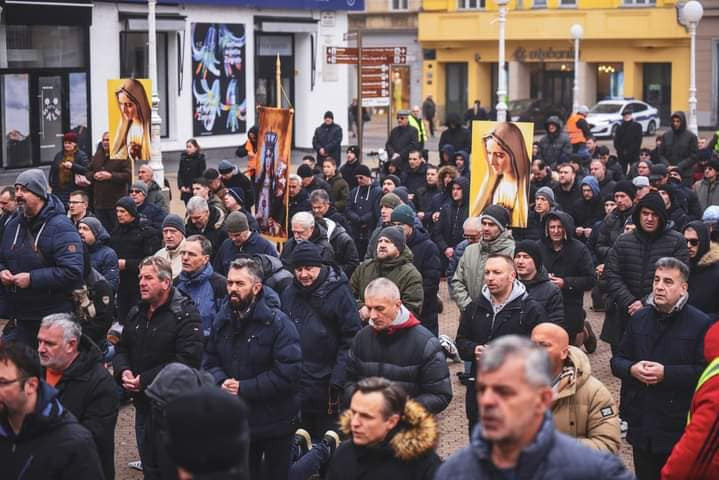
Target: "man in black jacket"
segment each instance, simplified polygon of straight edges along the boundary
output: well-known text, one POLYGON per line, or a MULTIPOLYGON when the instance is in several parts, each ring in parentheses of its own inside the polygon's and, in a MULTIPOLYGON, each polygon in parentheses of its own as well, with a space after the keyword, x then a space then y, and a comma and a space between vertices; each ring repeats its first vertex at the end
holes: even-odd
POLYGON ((144 434, 150 406, 144 392, 162 368, 169 363, 176 362, 182 363, 194 368, 199 368, 203 349, 203 339, 200 315, 191 300, 172 287, 172 270, 168 260, 158 257, 151 257, 142 261, 139 266, 140 291, 141 303, 130 311, 113 359, 114 374, 124 389, 134 397, 135 413, 135 430, 141 461, 145 463, 144 452, 144 434))
POLYGON ((697 160, 698 144, 697 136, 692 132, 687 129, 686 117, 683 111, 678 111, 672 114, 671 121, 671 129, 666 131, 663 135, 659 151, 661 161, 665 164, 672 166, 678 166, 679 168, 683 183, 690 187, 692 183, 692 175, 695 164, 697 160))
POLYGON ((445 145, 450 145, 454 147, 453 151, 464 150, 462 151, 471 152, 471 136, 469 130, 464 127, 459 115, 456 113, 448 113, 446 119, 445 124, 447 128, 440 136, 438 144, 438 149, 441 153, 445 145))
POLYGON ((542 263, 541 251, 537 242, 530 240, 525 240, 515 243, 514 263, 518 278, 524 285, 530 298, 534 300, 544 308, 546 318, 550 322, 558 324, 564 324, 564 309, 561 291, 550 279, 542 263))
POLYGON ((348 204, 344 212, 352 227, 352 234, 357 246, 358 253, 360 258, 364 258, 369 241, 370 236, 377 224, 380 215, 379 206, 379 201, 382 194, 381 188, 377 185, 373 183, 370 170, 366 165, 362 164, 357 167, 355 175, 357 186, 350 193, 348 204))
POLYGON ((419 150, 411 150, 408 155, 408 169, 401 172, 401 184, 407 188, 410 200, 414 201, 420 188, 424 186, 426 179, 427 165, 419 150))
POLYGON ((419 142, 417 130, 409 125, 409 118, 410 112, 406 110, 400 110, 397 114, 398 125, 392 129, 385 145, 390 160, 395 160, 400 161, 400 170, 404 171, 408 169, 408 157, 410 150, 419 150, 419 142))
POLYGON ((96 447, 91 435, 59 401, 57 391, 42 380, 42 371, 36 352, 23 344, 3 342, 0 346, 0 402, 2 406, 0 418, 0 470, 2 478, 30 480, 62 479, 93 480, 104 478, 96 447))
POLYGON ((360 260, 354 240, 348 232, 349 226, 345 217, 340 214, 329 201, 329 196, 323 190, 315 190, 310 197, 315 222, 326 229, 330 244, 334 252, 334 263, 343 270, 349 279, 360 262, 360 260))
POLYGON ((287 269, 291 268, 291 260, 294 249, 303 241, 308 241, 317 245, 325 262, 331 265, 335 260, 335 253, 329 241, 326 228, 315 221, 314 216, 309 212, 298 212, 291 220, 291 229, 292 237, 284 245, 280 258, 287 269))
POLYGON ((70 313, 51 314, 43 319, 38 334, 38 351, 40 363, 45 369, 44 381, 58 390, 58 399, 92 435, 102 466, 105 479, 113 479, 115 475, 114 460, 114 432, 120 404, 120 399, 114 380, 102 363, 99 347, 91 342, 83 342, 81 326, 70 313))
POLYGON ((239 170, 230 160, 225 159, 219 162, 218 170, 221 178, 222 184, 226 189, 237 188, 243 192, 243 199, 242 206, 247 209, 251 209, 255 202, 254 188, 250 179, 239 170))
MULTIPOLYGON (((614 199, 616 206, 613 211, 608 214, 600 225, 598 237, 595 248, 595 251, 598 262, 598 267, 604 264, 609 251, 618 237, 624 232, 624 228, 627 221, 632 216, 634 204, 634 199, 636 195, 636 188, 631 181, 626 180, 616 183, 614 190, 614 199)), ((603 270, 602 266, 599 271, 603 270)))
POLYGON ((187 204, 187 212, 188 220, 186 226, 186 236, 189 237, 193 235, 201 235, 208 239, 212 245, 212 251, 211 260, 214 260, 216 254, 227 237, 227 232, 215 224, 211 221, 210 208, 206 200, 200 197, 191 197, 187 204))
POLYGON ((559 178, 558 184, 553 188, 556 204, 564 211, 570 211, 573 205, 581 196, 581 191, 576 179, 576 172, 570 163, 563 163, 558 166, 559 178))
POLYGON ((628 165, 632 165, 639 160, 639 150, 640 152, 643 136, 643 130, 641 124, 633 120, 633 112, 632 107, 628 106, 624 110, 622 114, 622 123, 617 127, 613 141, 618 161, 626 173, 628 165))
POLYGON ((468 216, 469 180, 464 177, 457 177, 450 185, 451 197, 440 209, 438 222, 434 226, 432 234, 432 239, 437 245, 440 251, 442 263, 441 267, 443 272, 446 270, 449 260, 454 256, 454 247, 463 240, 463 225, 468 216))
POLYGON ((339 169, 341 162, 341 146, 343 135, 342 129, 338 124, 334 123, 334 117, 332 111, 326 111, 324 115, 323 123, 318 127, 315 130, 312 142, 313 147, 317 153, 317 162, 321 165, 323 160, 328 157, 334 158, 339 169))
POLYGON ((360 152, 358 146, 352 145, 347 147, 346 154, 346 161, 338 170, 349 186, 350 190, 354 189, 358 185, 355 176, 357 167, 361 164, 359 157, 360 152))
POLYGON ((661 470, 674 446, 683 433, 696 384, 706 363, 704 356, 704 335, 713 321, 706 314, 687 304, 689 271, 685 263, 675 258, 665 257, 657 260, 655 272, 649 272, 653 279, 652 292, 627 323, 623 338, 611 361, 612 373, 622 380, 620 414, 628 423, 627 439, 632 446, 635 470, 639 480, 659 479, 661 470))
POLYGON ((434 165, 427 164, 425 171, 425 181, 423 185, 418 188, 414 196, 413 201, 417 210, 417 216, 428 229, 432 224, 432 207, 436 200, 442 193, 439 187, 438 168, 434 165))

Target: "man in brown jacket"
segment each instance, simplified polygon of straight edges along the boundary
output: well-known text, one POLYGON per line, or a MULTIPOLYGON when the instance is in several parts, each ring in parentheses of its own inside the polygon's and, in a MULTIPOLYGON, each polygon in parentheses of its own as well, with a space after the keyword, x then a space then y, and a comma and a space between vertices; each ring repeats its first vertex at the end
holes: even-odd
POLYGON ((108 232, 112 232, 117 224, 115 209, 116 202, 122 197, 128 195, 128 188, 131 180, 130 163, 127 159, 117 160, 109 159, 109 133, 105 132, 102 137, 102 141, 92 159, 90 165, 90 173, 93 191, 93 204, 95 215, 101 222, 108 232))
POLYGON ((620 444, 620 428, 617 407, 608 389, 597 379, 591 375, 591 367, 588 357, 578 348, 569 345, 568 333, 561 327, 552 323, 541 323, 534 328, 531 335, 532 341, 546 349, 552 363, 554 379, 553 383, 554 397, 552 403, 552 411, 557 430, 573 437, 585 445, 596 449, 617 454, 620 444))

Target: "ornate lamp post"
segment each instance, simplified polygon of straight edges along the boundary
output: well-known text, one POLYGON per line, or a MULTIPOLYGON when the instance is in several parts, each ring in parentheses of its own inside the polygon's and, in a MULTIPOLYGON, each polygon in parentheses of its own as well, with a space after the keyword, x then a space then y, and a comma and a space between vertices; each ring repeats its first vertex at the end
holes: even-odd
POLYGON ((583 27, 579 24, 573 24, 570 29, 570 33, 574 41, 574 67, 573 100, 573 112, 576 112, 580 104, 579 97, 579 83, 578 79, 579 69, 579 50, 580 40, 583 35, 583 27))
POLYGON ((696 135, 698 132, 696 109, 697 105, 696 90, 696 32, 697 26, 703 15, 703 8, 700 2, 695 0, 690 0, 683 6, 683 15, 688 25, 690 37, 690 76, 689 97, 688 104, 689 108, 688 121, 688 129, 696 135))
POLYGON ((498 87, 497 92, 498 102, 496 106, 497 116, 497 121, 504 122, 507 120, 507 106, 506 99, 508 87, 507 86, 507 78, 505 68, 505 32, 508 0, 496 0, 499 10, 499 29, 498 62, 498 87))
POLYGON ((162 189, 164 186, 164 167, 162 161, 162 155, 160 141, 160 133, 162 120, 159 113, 159 105, 160 101, 158 93, 156 31, 155 13, 157 0, 148 0, 148 39, 149 59, 148 63, 149 75, 152 86, 151 136, 151 156, 149 164, 154 173, 154 179, 162 189))

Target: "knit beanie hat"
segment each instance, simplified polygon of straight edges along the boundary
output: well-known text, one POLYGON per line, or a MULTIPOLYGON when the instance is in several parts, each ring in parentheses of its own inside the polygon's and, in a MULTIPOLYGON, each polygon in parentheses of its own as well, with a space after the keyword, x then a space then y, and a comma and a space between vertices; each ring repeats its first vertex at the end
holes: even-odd
POLYGON ((179 215, 175 214, 169 214, 164 218, 162 225, 162 229, 168 228, 172 228, 180 232, 184 236, 186 236, 185 224, 183 220, 179 215))
POLYGON ((326 111, 323 118, 329 118, 334 119, 334 117, 333 112, 328 110, 329 111, 326 111))
POLYGON ((401 181, 399 177, 393 174, 389 174, 383 178, 383 183, 385 180, 389 180, 394 183, 395 187, 397 187, 401 185, 401 181))
POLYGON ((401 199, 396 194, 392 193, 386 193, 381 199, 379 203, 380 207, 386 207, 394 209, 395 208, 402 204, 401 199))
POLYGON ((85 225, 91 230, 96 240, 99 239, 100 233, 103 230, 105 230, 100 221, 95 217, 90 216, 86 216, 78 222, 85 225))
POLYGON ((355 145, 352 145, 347 147, 347 153, 352 153, 356 156, 359 155, 359 147, 355 145))
POLYGON ((228 194, 232 196, 240 205, 244 205, 244 193, 242 189, 238 187, 233 187, 226 189, 225 194, 228 194))
POLYGON ((221 160, 218 167, 219 173, 224 174, 232 172, 234 169, 234 165, 228 160, 226 159, 222 159, 224 160, 221 160))
MULTIPOLYGON (((480 222, 484 219, 490 220, 497 225, 503 233, 509 225, 509 214, 507 210, 503 207, 495 204, 492 204, 485 208, 484 212, 480 216, 480 222)), ((536 193, 539 194, 539 191, 536 193)))
POLYGON ((393 211, 391 215, 391 222, 398 222, 405 225, 414 226, 415 216, 414 211, 407 205, 403 204, 396 207, 393 211))
POLYGON ((22 186, 37 196, 43 199, 47 199, 49 186, 48 181, 44 173, 41 169, 29 169, 19 174, 15 182, 15 186, 19 185, 22 186))
POLYGON ((378 237, 378 240, 383 237, 387 239, 396 246, 397 250, 401 252, 403 251, 406 245, 406 241, 404 231, 400 227, 394 226, 389 226, 382 229, 378 237))
POLYGON ((124 196, 118 199, 116 203, 116 207, 120 207, 127 211, 133 218, 137 218, 138 214, 136 205, 133 199, 129 196, 124 196))
POLYGON ((229 214, 226 218, 224 224, 224 228, 227 233, 241 233, 249 230, 249 226, 247 218, 245 214, 241 212, 236 211, 229 214))
POLYGON ((142 181, 139 180, 132 183, 131 190, 137 190, 141 191, 147 198, 148 192, 147 185, 142 181))
POLYGON ((643 207, 651 210, 657 214, 662 222, 662 226, 666 226, 668 219, 668 215, 664 201, 660 194, 656 192, 650 192, 641 199, 634 210, 632 217, 635 225, 639 228, 640 226, 640 214, 643 207))
POLYGON ((617 182, 614 188, 614 192, 615 194, 619 192, 625 193, 627 195, 632 199, 634 199, 636 195, 636 188, 633 183, 629 180, 622 180, 617 182))
POLYGON ((515 250, 514 252, 515 258, 518 253, 523 252, 530 256, 534 262, 537 271, 541 270, 542 266, 541 253, 539 245, 536 241, 528 240, 523 240, 515 243, 515 250))
POLYGON ((216 179, 220 177, 218 170, 213 168, 208 168, 203 172, 203 176, 206 180, 211 181, 216 179))
MULTIPOLYGON (((600 193, 600 189, 599 184, 597 180, 594 176, 588 175, 581 180, 581 185, 589 185, 593 193, 594 198, 596 199, 600 193)), ((546 186, 541 188, 547 188, 546 186)))
POLYGON ((550 206, 555 206, 555 198, 553 190, 547 186, 543 186, 536 191, 535 197, 540 196, 544 198, 549 202, 550 206))
POLYGON ((321 266, 324 264, 320 249, 317 245, 309 241, 300 241, 292 252, 291 263, 293 269, 305 266, 321 266))
POLYGON ((644 176, 637 176, 632 179, 632 183, 638 188, 648 187, 650 186, 650 182, 648 177, 644 176))
POLYGON ((361 164, 356 167, 354 174, 356 176, 360 175, 363 176, 368 177, 372 177, 371 172, 368 166, 363 164, 361 164))
POLYGON ((305 164, 303 164, 298 167, 297 174, 302 178, 306 178, 313 177, 314 175, 312 169, 309 165, 305 164))

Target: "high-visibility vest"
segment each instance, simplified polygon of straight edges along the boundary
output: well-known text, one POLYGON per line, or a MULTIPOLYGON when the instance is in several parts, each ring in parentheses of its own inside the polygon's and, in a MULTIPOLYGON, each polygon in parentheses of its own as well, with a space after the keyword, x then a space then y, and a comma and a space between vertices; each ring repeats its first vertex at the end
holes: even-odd
POLYGON ((583 143, 587 140, 582 130, 577 127, 577 123, 580 119, 584 119, 585 117, 577 113, 573 113, 569 118, 566 125, 569 138, 571 144, 583 143))
POLYGON ((715 154, 719 155, 719 131, 718 129, 715 133, 715 137, 717 137, 717 141, 714 146, 714 148, 715 154))
POLYGON ((416 129, 418 133, 418 141, 423 144, 426 140, 426 134, 423 123, 422 119, 418 119, 411 115, 407 118, 409 118, 409 125, 416 129))
MULTIPOLYGON (((697 385, 695 389, 695 394, 706 382, 719 374, 719 357, 717 357, 707 366, 701 375, 698 381, 697 385)), ((687 418, 687 423, 689 423, 691 418, 691 412, 689 412, 687 418)))

